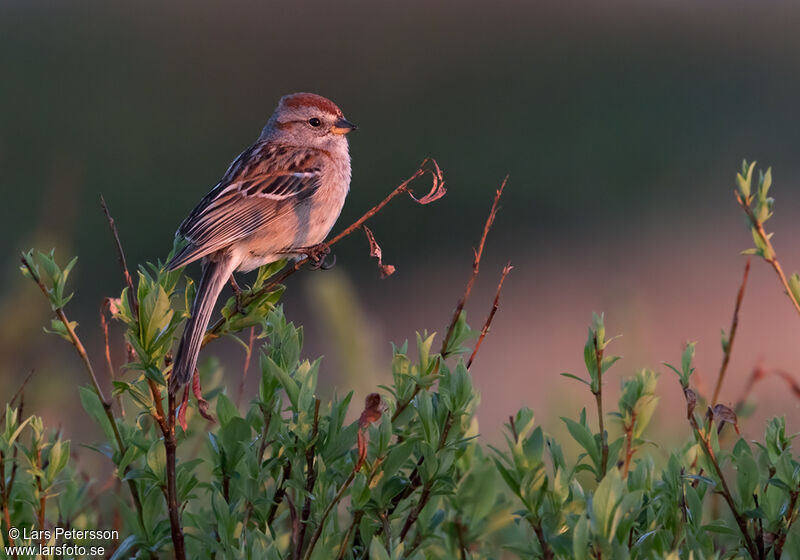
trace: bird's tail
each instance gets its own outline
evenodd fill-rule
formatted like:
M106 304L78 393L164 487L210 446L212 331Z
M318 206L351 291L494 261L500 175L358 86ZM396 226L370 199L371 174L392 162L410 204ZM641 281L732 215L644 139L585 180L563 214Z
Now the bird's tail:
M181 387L190 381L196 366L203 338L217 299L226 282L235 268L235 264L230 257L225 257L217 261L205 261L201 277L191 311L191 316L188 320L179 345L170 382L170 392L175 393Z

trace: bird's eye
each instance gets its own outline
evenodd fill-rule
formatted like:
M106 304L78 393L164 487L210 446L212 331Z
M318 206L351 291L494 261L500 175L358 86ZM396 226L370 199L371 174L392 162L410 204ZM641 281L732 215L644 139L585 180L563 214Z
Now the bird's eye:
M308 122L312 127L316 127L320 126L321 122L320 119L319 119L315 117L308 120Z

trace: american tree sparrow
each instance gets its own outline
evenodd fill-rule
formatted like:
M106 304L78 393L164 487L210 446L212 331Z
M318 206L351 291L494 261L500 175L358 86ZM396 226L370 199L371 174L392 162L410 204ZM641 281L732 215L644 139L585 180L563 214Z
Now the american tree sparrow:
M188 321L179 345L170 382L170 390L174 391L190 381L195 369L202 341L216 301L227 280L234 271L246 272L286 257L300 258L306 255L319 259L312 249L325 239L339 216L349 189L351 170L346 134L356 128L333 102L319 95L308 93L295 93L283 97L255 143L234 160L220 181L200 202L180 226L176 235L189 243L166 265L171 271L203 258L202 274Z

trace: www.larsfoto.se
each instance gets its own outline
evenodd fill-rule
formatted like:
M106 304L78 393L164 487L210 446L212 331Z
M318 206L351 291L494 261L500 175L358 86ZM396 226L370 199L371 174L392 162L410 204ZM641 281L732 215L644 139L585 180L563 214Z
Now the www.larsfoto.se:
M37 557L50 556L54 555L59 556L79 556L83 557L90 556L104 556L107 550L101 546L92 546L88 547L70 544L47 546L42 544L33 546L9 546L3 547L7 557L19 555L37 555Z

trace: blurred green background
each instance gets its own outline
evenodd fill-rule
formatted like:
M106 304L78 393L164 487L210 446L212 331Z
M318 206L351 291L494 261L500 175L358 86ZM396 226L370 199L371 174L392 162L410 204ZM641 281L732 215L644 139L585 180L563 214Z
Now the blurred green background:
M322 375L328 388L365 394L386 380L390 340L400 342L422 329L443 331L469 273L472 252L495 190L507 173L511 177L468 315L477 327L484 320L503 263L514 263L493 330L472 370L484 401L479 415L484 433L496 434L504 418L524 403L553 420L588 399L558 372L581 373L582 347L591 312L606 310L609 333L625 333L616 350L626 356L608 380L638 368L678 360L682 341L697 339L699 372L711 387L720 361L719 329L728 326L749 237L733 198L733 176L744 156L775 168L777 251L788 270L800 269L800 194L797 189L800 82L800 7L790 2L402 2L4 2L0 5L0 175L5 203L0 206L0 309L2 313L0 385L9 397L27 371L36 370L27 395L33 410L69 427L81 421L76 395L84 374L69 347L39 330L49 313L36 290L18 277L17 252L33 245L80 257L72 286L80 287L70 309L102 372L99 302L122 289L115 254L97 198L102 192L116 218L131 264L166 255L177 225L260 130L282 94L309 90L332 98L360 128L350 139L354 170L351 194L336 230L344 227L411 173L425 156L435 156L444 170L449 193L443 200L424 208L399 200L370 223L396 276L381 282L362 238L354 236L337 246L338 264L334 271L298 274L288 283L287 315L307 326L306 355L326 354ZM751 368L758 362L800 373L795 347L800 328L770 271L755 263L723 401L735 401ZM798 404L777 382L767 381L755 393L765 416L786 411L797 430ZM215 343L234 387L243 357L234 344ZM680 397L676 380L666 374L660 379L663 398ZM358 336L350 336L340 327L356 323ZM118 341L114 360L123 360Z

